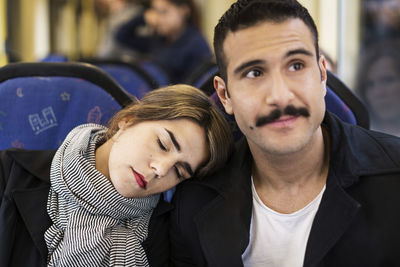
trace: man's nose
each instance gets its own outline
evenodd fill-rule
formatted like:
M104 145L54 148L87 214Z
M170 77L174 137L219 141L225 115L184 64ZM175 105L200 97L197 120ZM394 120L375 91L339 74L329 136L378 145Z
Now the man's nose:
M285 78L279 73L274 73L276 74L271 75L271 83L269 84L268 93L266 97L266 103L273 106L280 107L285 107L290 104L293 99L294 99L294 95Z

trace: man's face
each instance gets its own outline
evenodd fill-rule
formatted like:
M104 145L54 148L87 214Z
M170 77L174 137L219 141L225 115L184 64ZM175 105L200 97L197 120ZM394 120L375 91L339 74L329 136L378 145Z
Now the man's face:
M323 56L317 62L313 36L305 24L299 19L289 19L280 23L264 22L248 28L228 33L224 43L224 51L227 62L227 89L225 82L219 77L215 77L214 84L227 113L235 115L236 122L247 139L253 154L258 153L276 155L286 155L300 151L312 142L323 118L325 110L324 98L326 91L325 83L326 79L326 70ZM283 114L279 114L278 110L283 111ZM229 98L226 90L229 90Z

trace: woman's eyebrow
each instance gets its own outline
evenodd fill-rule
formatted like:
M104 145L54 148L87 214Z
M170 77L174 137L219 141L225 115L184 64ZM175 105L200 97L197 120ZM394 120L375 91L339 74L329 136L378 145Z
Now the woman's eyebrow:
M170 137L173 144L179 153L181 150L180 144L177 141L173 133L167 129L165 128L164 128L166 132L167 132ZM190 165L186 162L182 162L183 167L184 167L191 177L192 175L193 177L194 173Z
M177 141L173 133L167 129L165 128L164 128L169 135L171 139L173 144L179 153L181 150L180 144Z

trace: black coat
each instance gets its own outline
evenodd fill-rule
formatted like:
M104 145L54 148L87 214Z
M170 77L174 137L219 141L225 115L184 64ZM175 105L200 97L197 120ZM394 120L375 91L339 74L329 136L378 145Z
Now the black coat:
M51 225L51 221L46 211L47 201L50 185L49 178L51 161L56 151L31 151L13 149L0 151L0 266L16 267L26 266L33 267L46 265L47 249L44 239L44 233ZM148 238L142 243L151 266L168 266L169 256L168 225L168 212L171 208L170 204L160 200L152 215L150 222Z
M304 266L339 267L400 266L400 138L370 131L344 123L334 116L327 113L324 122L331 136L330 167L325 190L312 226L305 253ZM252 159L247 143L243 140L226 167L213 176L200 181L191 180L178 185L173 201L175 208L171 214L171 257L175 266L189 266L230 267L243 266L241 256L248 245L252 208L251 173Z

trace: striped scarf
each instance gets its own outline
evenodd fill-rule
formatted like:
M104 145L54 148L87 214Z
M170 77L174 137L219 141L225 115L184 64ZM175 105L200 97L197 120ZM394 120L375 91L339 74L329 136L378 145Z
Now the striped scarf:
M149 266L143 247L141 243L147 238L149 221L153 210L158 202L159 195L154 195L142 198L125 198L118 193L108 179L95 168L95 154L96 144L101 142L107 128L93 124L85 124L77 127L70 132L61 146L56 153L52 163L50 176L51 186L48 199L47 210L53 224L45 233L45 239L48 249L48 266Z

